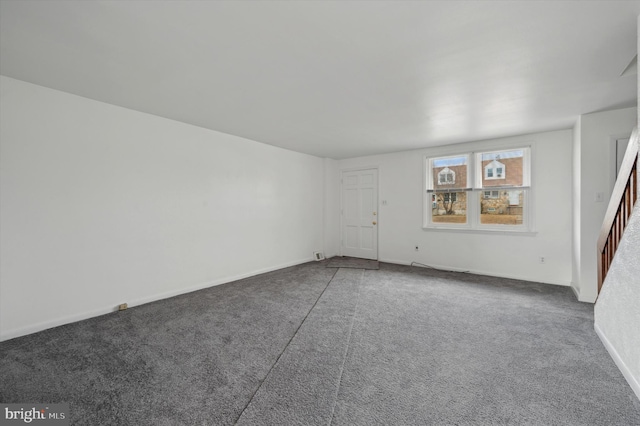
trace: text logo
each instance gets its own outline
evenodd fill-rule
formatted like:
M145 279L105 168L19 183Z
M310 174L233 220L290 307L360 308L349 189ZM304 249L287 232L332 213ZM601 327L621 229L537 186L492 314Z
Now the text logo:
M51 404L29 403L23 404L0 404L0 426L8 425L29 424L41 426L70 426L69 404Z

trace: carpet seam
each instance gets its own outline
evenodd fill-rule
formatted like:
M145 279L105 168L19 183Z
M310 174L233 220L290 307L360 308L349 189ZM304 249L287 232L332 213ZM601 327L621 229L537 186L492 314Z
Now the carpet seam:
M328 287L334 279L339 269L338 267L327 283L325 287L316 300L295 331L275 361L272 365L267 373L264 377L260 382L258 386L251 396L249 400L236 420L235 419L234 425L237 425L242 416L255 397L258 392L261 388L277 364L284 353L290 345L293 340L298 333L300 329L323 295L326 291Z
M367 270L363 269L361 274L360 281L358 284L356 296L356 303L352 317L347 339L347 342L343 357L343 361L341 366L337 385L335 393L333 406L331 412L331 416L328 425L331 426L333 422L335 411L336 406L345 366L350 346L353 328L355 321L360 300L359 296L361 287L360 285L364 279L364 276Z

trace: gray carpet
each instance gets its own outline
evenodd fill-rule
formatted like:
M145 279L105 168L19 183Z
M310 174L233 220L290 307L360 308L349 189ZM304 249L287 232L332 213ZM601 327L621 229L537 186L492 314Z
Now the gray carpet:
M281 425L298 424L321 425L422 424L445 425L484 424L575 425L640 425L640 404L593 331L592 305L577 303L569 288L385 264L378 270L325 268L324 262L313 262L115 313L0 343L0 402L69 402L73 425Z
M241 417L238 425L257 425L261 424L278 425L304 424L325 425L330 423L349 342L357 301L358 288L364 271L353 269L340 269L319 301L259 390Z
M379 262L376 260L372 260L350 257L335 256L329 259L325 263L326 267L331 268L349 268L364 269L379 270Z

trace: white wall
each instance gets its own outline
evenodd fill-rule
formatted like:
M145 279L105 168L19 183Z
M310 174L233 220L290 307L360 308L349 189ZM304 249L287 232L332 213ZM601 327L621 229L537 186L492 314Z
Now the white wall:
M638 398L640 399L640 331L640 275L640 203L636 203L631 219L627 227L608 273L594 309L595 329L614 360L622 372ZM638 53L640 53L640 17L638 17ZM640 100L640 75L638 75L638 97ZM637 117L637 124L640 128L640 108Z
M581 129L582 117L578 117L573 129L572 174L572 216L573 220L572 227L572 287L578 298L580 293L580 269L581 271L580 253L581 229L580 224L581 186Z
M613 161L611 146L613 140L617 137L629 136L637 120L637 109L633 107L624 109L581 115L580 169L579 224L580 228L579 241L579 261L580 267L578 276L574 278L574 285L579 288L579 300L593 303L597 295L597 266L596 245L598 236L611 193L611 172ZM603 202L596 202L595 195L601 191L604 195Z
M640 246L640 203L637 203L630 221L621 241L594 309L595 323L595 329L640 400Z
M339 213L340 209L339 176L338 162L334 159L324 158L325 181L324 208L324 251L327 258L335 256L340 254L339 239L339 235L340 217Z
M379 166L379 260L407 264L414 261L439 267L562 285L570 285L572 274L572 208L572 130L557 131L436 148L349 159L339 161L340 169L371 166ZM443 155L454 150L466 150L489 149L505 146L521 146L527 144L533 146L532 161L532 176L536 230L535 235L514 235L426 230L422 229L423 205L423 155ZM540 255L546 258L546 264L539 264ZM419 245L421 251L415 252L414 245Z
M4 77L0 78L0 183L0 339L5 339L110 311L123 301L134 305L313 259L312 253L323 249L323 215L324 167L322 159L91 100Z

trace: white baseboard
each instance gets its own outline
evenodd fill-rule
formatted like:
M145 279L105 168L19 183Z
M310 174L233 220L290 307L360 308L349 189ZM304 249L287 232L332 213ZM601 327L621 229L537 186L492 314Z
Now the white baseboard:
M110 306L89 311L66 316L45 321L17 328L0 333L0 342L19 337L31 334L51 328L91 318L110 313L115 311L114 307Z
M261 269L246 273L228 277L224 277L213 281L202 283L192 286L178 289L152 296L137 299L128 304L129 308L156 301L161 300L180 295L231 282L273 271L301 264L314 261L313 256L305 259L289 262L275 266Z
M573 285L573 281L570 286L577 300L580 301L580 294L579 289L578 289Z
M187 287L178 288L174 290L127 301L129 308L153 302L215 286L235 281L265 273L313 261L312 257L302 259L266 268L259 269L254 271L229 277L225 277L209 282L202 283ZM89 311L62 317L10 330L0 333L0 342L34 333L55 327L103 315L117 311L117 308L112 305L100 308Z
M640 400L640 382L634 377L629 369L616 350L596 323L594 327L596 333L609 353L611 357L614 361L616 365L622 373L625 378L639 400Z
M513 275L496 273L492 271L486 271L482 270L461 268L444 265L428 264L428 266L437 269L456 272L465 272L478 275L511 279L555 285L564 286L570 286L570 282L542 281L531 277L525 276ZM411 265L412 262L400 260L388 259L381 259L378 260L382 262L403 265ZM416 263L425 263L416 261Z

